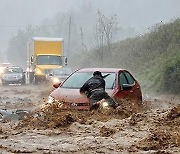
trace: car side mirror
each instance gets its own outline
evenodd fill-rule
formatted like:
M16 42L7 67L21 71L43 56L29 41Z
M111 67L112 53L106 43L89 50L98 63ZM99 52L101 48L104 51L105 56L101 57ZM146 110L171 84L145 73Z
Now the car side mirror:
M53 75L54 74L50 73L49 76L52 77Z
M63 82L59 82L54 84L53 85L54 88L58 88L61 84Z
M68 62L67 61L67 57L65 57L64 62L66 66Z
M66 66L67 66L67 57L65 56L60 57L62 58L63 65Z
M34 57L32 55L30 59L31 64L33 64L34 60Z
M122 90L129 90L133 87L131 85L127 84L122 84Z

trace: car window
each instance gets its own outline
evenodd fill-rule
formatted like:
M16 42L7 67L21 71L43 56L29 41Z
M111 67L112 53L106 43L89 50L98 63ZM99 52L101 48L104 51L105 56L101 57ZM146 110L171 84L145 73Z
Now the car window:
M92 73L76 73L72 74L63 84L62 87L67 88L80 88L91 76L92 78Z
M54 75L68 75L72 73L72 71L70 69L66 68L60 68L58 69L54 69L53 72Z
M113 73L102 73L102 75L110 74L105 78L106 85L106 89L111 89L115 88L116 79L115 76L117 74Z
M122 86L124 84L128 84L128 82L123 72L122 74L121 72L120 77L120 86Z
M135 81L133 77L127 72L125 72L125 74L127 78L128 82L130 85L134 84Z
M6 68L4 72L5 73L9 74L14 73L22 73L23 72L21 68Z
M73 73L63 84L62 87L67 88L72 88L76 89L75 88L79 89L85 82L93 76L93 74L92 76L93 72L77 72ZM111 74L109 75L105 78L106 85L106 89L112 89L114 85L115 81L115 73L102 73L102 75Z

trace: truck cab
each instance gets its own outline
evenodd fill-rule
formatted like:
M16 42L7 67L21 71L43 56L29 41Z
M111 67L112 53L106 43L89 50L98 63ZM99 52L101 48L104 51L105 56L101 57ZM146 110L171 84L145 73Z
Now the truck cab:
M29 45L28 58L29 63L28 65L29 69L27 69L32 71L30 72L29 72L31 80L33 79L34 80L30 82L40 83L39 82L47 80L46 79L47 75L51 74L53 69L61 68L62 67L67 64L67 59L63 54L63 39L61 38L37 38L37 37L32 39Z

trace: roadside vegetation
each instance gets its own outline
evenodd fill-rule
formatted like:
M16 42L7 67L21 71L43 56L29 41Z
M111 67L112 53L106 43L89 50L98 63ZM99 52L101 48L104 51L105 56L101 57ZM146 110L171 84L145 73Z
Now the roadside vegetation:
M117 67L126 68L130 70L134 73L136 77L141 83L143 91L154 94L158 93L162 93L179 94L180 92L180 18L166 24L160 23L154 26L150 29L150 32L143 35L117 42L111 45L110 50L106 50L110 48L107 45L103 53L103 60L99 59L97 49L92 50L91 52L85 53L81 53L74 57L78 57L71 62L80 66L78 67L99 67L103 66L108 67ZM109 52L111 56L109 58Z

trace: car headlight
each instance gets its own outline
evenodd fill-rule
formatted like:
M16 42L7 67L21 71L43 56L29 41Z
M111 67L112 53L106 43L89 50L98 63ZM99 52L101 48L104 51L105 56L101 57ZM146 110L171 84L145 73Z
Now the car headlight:
M52 104L53 103L55 102L55 98L51 96L49 96L48 99L48 103Z
M48 98L48 103L50 104L57 103L58 107L62 107L63 103L64 102L61 102L55 99L54 97L50 96Z
M2 75L2 79L6 79L7 78L6 75Z
M35 70L35 74L40 75L44 74L43 73L41 69L37 68Z
M109 105L109 103L107 102L103 102L102 105L104 107L108 107Z
M57 77L54 77L52 80L54 84L57 83L61 82L60 81Z

